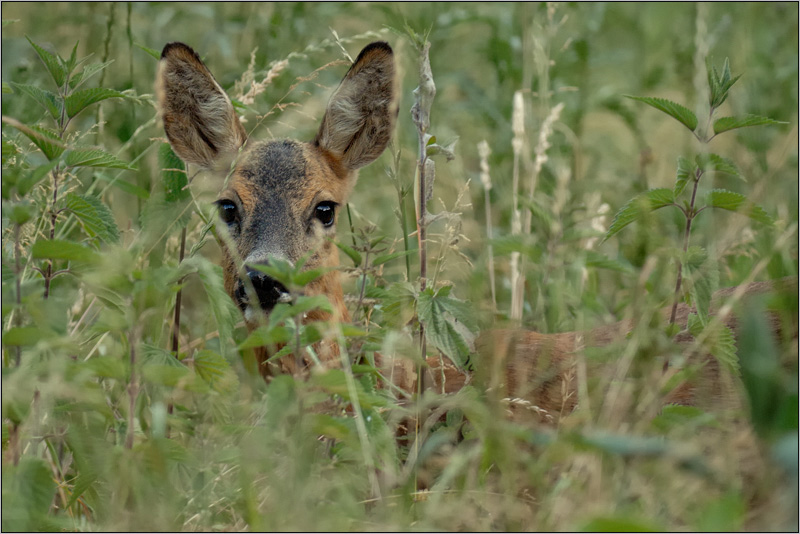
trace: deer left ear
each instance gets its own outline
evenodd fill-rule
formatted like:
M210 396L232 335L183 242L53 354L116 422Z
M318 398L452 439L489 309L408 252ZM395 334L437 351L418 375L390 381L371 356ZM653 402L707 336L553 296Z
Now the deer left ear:
M394 56L391 48L386 42L374 42L364 47L330 100L314 143L331 153L347 170L354 170L373 162L385 149L391 137L398 111L396 97Z

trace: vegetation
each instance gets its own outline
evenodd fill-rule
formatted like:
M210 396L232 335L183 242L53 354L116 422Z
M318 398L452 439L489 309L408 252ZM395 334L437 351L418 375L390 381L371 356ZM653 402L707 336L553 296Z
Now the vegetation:
M798 426L797 295L793 293L735 303L743 334L737 347L708 314L710 293L718 288L797 275L797 4L502 4L12 3L3 5L2 81L2 422L3 530L790 530L798 528ZM249 335L222 284L214 205L220 180L185 169L166 144L152 98L159 50L169 41L185 41L203 56L254 136L312 139L331 91L362 46L379 38L391 42L401 75L400 118L392 145L378 162L364 169L337 234L353 323L340 328L344 369L314 374L306 381L281 376L266 385L254 368L252 346L291 339L291 350L317 340L324 325L301 325L300 314L329 304L315 297L279 305L266 326ZM586 329L632 317L637 323L623 346L578 351L575 379L579 404L575 413L551 414L549 424L521 425L507 417L510 399L493 399L473 384L449 397L424 388L412 396L391 387L373 366L375 352L420 360L420 350L480 370L482 362L471 346L476 331L511 324L546 333ZM681 301L698 308L690 327L700 346L726 364L726 381L743 402L720 410L660 404L675 382L664 379L663 366L686 355L657 311ZM291 288L302 287L314 275L277 264L270 273ZM765 317L768 308L783 326L777 339Z

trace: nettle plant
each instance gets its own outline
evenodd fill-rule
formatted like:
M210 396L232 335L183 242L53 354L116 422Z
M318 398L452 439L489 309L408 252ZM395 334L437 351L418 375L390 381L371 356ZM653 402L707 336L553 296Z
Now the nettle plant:
M668 332L672 334L678 333L675 324L676 310L683 296L682 289L687 272L692 283L689 294L698 312L689 316L687 328L696 337L709 323L711 296L717 288L719 273L714 261L702 247L689 245L693 221L705 210L714 208L740 213L761 224L771 225L775 222L763 208L753 203L746 195L723 189L713 189L707 192L702 200L697 197L701 179L712 173L723 173L743 179L733 160L708 151L710 142L720 134L736 129L755 126L785 124L770 118L755 115L716 117L716 112L728 97L730 90L741 75L732 77L727 57L721 73L707 62L708 87L708 110L702 121L690 110L682 105L662 98L631 96L626 97L649 105L667 114L688 128L699 142L700 148L693 160L680 156L678 162L674 188L655 188L635 197L625 204L616 215L604 238L608 239L650 212L666 207L676 207L685 218L682 248L676 260L677 270L676 282ZM711 336L711 351L734 370L738 368L733 341L733 333L725 326L716 336Z
M29 139L33 147L25 146L21 138L3 134L2 145L3 178L2 187L4 223L9 225L13 238L15 311L12 315L15 324L20 325L22 286L26 279L33 283L42 283L44 300L50 296L52 279L71 272L69 262L84 262L93 254L92 248L83 246L80 241L115 243L119 241L120 234L110 210L93 191L94 185L84 195L73 192L80 184L78 173L83 168L133 170L130 164L99 148L84 146L85 133L71 133L67 131L74 118L94 104L111 98L131 98L125 93L104 87L84 88L85 83L111 65L111 61L88 64L79 69L91 56L77 59L77 42L68 59L47 51L28 39L53 80L54 91L27 84L3 83L3 93L20 93L44 108L42 124L25 124L13 118L3 117L3 124L12 127ZM10 330L4 338L4 344L19 346L27 330ZM23 232L23 226L35 220L35 230ZM79 226L83 234L78 238L73 231Z

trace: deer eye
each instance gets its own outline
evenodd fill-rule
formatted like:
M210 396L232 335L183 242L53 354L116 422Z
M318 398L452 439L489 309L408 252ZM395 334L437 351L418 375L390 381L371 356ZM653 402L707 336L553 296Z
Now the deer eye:
M238 210L235 204L229 200L224 199L216 202L219 212L220 217L229 227L239 223L239 217Z
M318 204L315 209L315 217L321 222L324 227L331 227L333 224L335 216L335 208L337 204L335 202L325 201Z

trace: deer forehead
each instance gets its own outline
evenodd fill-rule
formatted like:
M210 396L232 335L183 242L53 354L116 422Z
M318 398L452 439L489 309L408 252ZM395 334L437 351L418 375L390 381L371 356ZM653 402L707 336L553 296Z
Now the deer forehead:
M272 204L277 198L293 213L302 213L322 201L332 201L340 204L346 201L351 188L352 173L347 173L330 154L312 144L291 140L280 140L259 142L244 151L234 172L229 189L233 190L239 198L246 214L258 213L266 205Z

